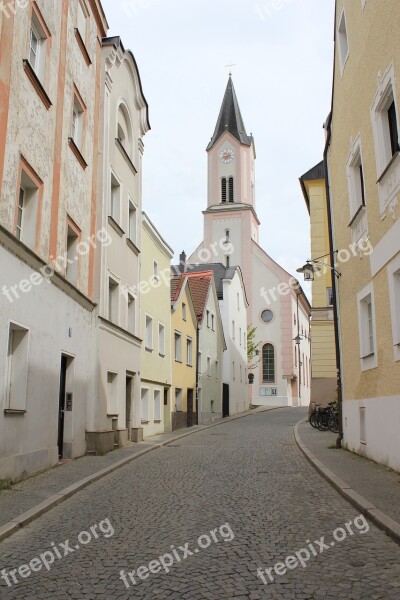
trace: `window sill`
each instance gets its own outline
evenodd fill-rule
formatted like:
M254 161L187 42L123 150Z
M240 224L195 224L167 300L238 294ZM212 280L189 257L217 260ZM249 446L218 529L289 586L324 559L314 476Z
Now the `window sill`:
M348 225L349 228L352 227L352 226L357 219L361 212L366 208L364 204L361 204L355 213L350 222Z
M143 420L142 418L141 423L144 424L149 424L149 421L147 420Z
M110 214L108 217L108 222L120 237L122 237L126 234L125 233L118 223L115 220Z
M164 359L166 355L162 353L159 353L159 357Z
M375 352L373 352L366 355L362 356L361 355L361 360L365 360L374 356L375 356Z
M123 156L128 165L132 171L135 176L137 174L137 170L128 154L123 145L118 138L115 138L115 140L116 144Z
M163 422L160 420L154 420L154 424L160 424Z
M27 410L9 409L4 409L4 414L7 415L22 416L26 414L27 412Z
M145 351L149 353L153 353L153 349L151 348L145 347Z
M84 41L83 40L78 29L76 27L75 29L75 36L82 53L84 58L87 65L89 67L92 63Z
M181 364L182 364L182 361L180 360L175 359L175 362Z
M37 75L33 69L30 63L27 59L23 59L24 68L25 72L43 103L46 109L49 110L52 105L52 103L43 86Z
M73 139L74 138L69 137L68 140L69 146L77 159L83 170L85 170L88 166L81 152Z
M126 238L126 242L129 248L137 255L138 255L142 252L139 249L130 238Z
M186 363L187 368L188 367L192 367L191 368L194 366L192 364Z

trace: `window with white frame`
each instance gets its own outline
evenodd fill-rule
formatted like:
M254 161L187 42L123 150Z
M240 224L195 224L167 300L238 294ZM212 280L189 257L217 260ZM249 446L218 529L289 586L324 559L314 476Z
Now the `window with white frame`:
M141 393L141 421L145 423L149 422L149 389L145 388L142 388Z
M217 361L219 360L215 361L215 380L218 381L219 379L219 361Z
M21 179L18 197L17 220L16 229L16 237L31 249L35 250L36 238L36 229L38 214L39 194L39 190L36 184L26 172L22 169Z
M71 136L77 148L81 151L83 146L84 117L84 108L76 95L74 95L72 117Z
M207 357L207 376L210 377L211 377L211 358L209 357Z
M175 403L176 411L181 412L183 408L182 395L182 389L178 388L176 388L175 391Z
M38 78L43 85L44 82L45 71L46 65L46 53L47 35L43 28L35 11L32 11L32 17L29 41L29 63Z
M360 351L361 366L362 370L366 370L377 367L376 327L375 318L374 299L373 284L371 283L363 290L357 294L359 321L359 329Z
M352 221L358 213L362 207L366 205L364 175L360 137L356 141L353 145L347 164L347 171L349 194L350 221Z
M192 366L193 362L193 355L192 357L193 351L193 343L191 338L189 337L187 337L187 364L188 366Z
M239 331L239 344L241 347L242 343L242 329L240 326Z
M160 356L165 357L165 326L161 323L159 323L159 342L158 340L159 354Z
M232 378L235 382L236 379L235 366L235 361L233 361L232 364Z
M208 329L210 326L210 312L208 309L206 312L206 322Z
M200 374L202 373L202 353L200 352L198 352L197 367L199 375Z
M129 332L133 334L135 334L136 330L136 302L135 298L132 294L128 293L128 318L127 327Z
M109 277L109 287L108 320L118 325L119 313L119 285L117 281L113 277Z
M153 350L153 319L150 315L146 315L145 318L145 349L148 350Z
M212 331L215 331L215 315L213 314L211 314L211 327Z
M387 270L389 287L390 301L392 332L394 351L394 358L396 361L400 360L400 257L397 257L388 265Z
M77 24L77 28L81 38L86 45L87 37L87 19L88 17L86 8L83 3L82 0L78 0L78 7Z
M377 172L379 179L383 175L393 157L399 150L398 127L398 118L396 101L394 68L393 63L388 69L383 76L378 78L378 87L371 110L371 117L374 136L377 168Z
M180 332L176 331L175 330L174 336L175 356L175 361L178 362L182 362L182 337Z
M187 319L187 308L185 303L182 303L182 318L185 322Z
M154 260L153 263L153 277L154 281L158 282L159 280L158 268L158 264L157 261Z
M137 210L132 200L130 198L129 203L129 238L135 245L137 242Z
M347 28L345 13L344 7L339 18L337 32L337 36L338 48L340 60L341 69L342 75L349 53L349 48Z
M235 321L232 321L232 337L235 341L236 330L235 332Z
M114 174L115 173L111 173L110 199L110 214L113 219L119 224L120 215L121 193L121 187L120 183Z
M160 422L161 420L161 394L160 390L154 390L154 422Z
M5 409L12 411L26 411L28 367L28 347L29 335L27 329L14 323L10 323L8 334L8 342L6 368L5 376L6 390L6 396Z
M79 235L75 228L74 229L69 223L67 226L67 233L66 248L67 252L66 271L66 278L72 285L76 286L78 279L79 259L79 255L77 249L79 241Z

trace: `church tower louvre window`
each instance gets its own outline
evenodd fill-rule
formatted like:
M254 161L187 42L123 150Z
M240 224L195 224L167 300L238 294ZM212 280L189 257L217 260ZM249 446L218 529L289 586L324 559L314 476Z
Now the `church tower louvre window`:
M227 200L227 180L224 176L221 181L221 200L222 202L226 202Z
M234 202L234 179L235 178L231 177L229 179L229 202Z

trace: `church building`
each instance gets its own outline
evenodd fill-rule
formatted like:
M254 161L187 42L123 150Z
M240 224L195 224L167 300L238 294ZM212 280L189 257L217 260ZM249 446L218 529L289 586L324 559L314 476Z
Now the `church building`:
M232 80L230 75L213 136L207 147L208 159L208 198L207 207L204 211L204 239L189 259L188 263L220 262L226 267L240 266L242 272L248 301L248 324L256 328L255 341L259 343L257 354L252 362L249 381L254 374L253 384L248 386L250 402L254 405L308 405L310 398L311 366L310 362L311 342L309 335L311 307L298 281L273 260L259 245L259 221L256 210L255 185L255 166L256 154L253 136L247 134Z

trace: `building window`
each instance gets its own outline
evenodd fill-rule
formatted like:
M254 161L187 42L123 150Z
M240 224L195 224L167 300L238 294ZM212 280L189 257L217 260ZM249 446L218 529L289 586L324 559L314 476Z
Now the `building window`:
M232 321L232 339L235 340L236 332L235 325L235 321Z
M111 173L111 178L110 201L110 214L113 219L119 224L120 214L121 192L121 187L120 183L114 174L115 173Z
M243 345L244 349L247 349L246 338L246 334L244 331L243 336Z
M29 50L29 63L38 78L43 85L44 80L46 65L46 47L48 35L41 23L38 16L35 11L32 11L32 18L30 31Z
M226 268L229 268L230 266L230 256L228 255L226 255Z
M363 371L377 366L376 337L376 332L374 306L374 296L372 282L361 292L357 295L359 318L360 355L361 359L361 367Z
M197 365L198 373L201 374L202 372L202 353L200 352L198 352L198 356Z
M127 325L129 333L135 334L136 330L136 302L134 297L132 294L128 293L128 321Z
M341 69L343 75L344 68L349 54L349 49L346 20L344 8L339 19L337 34L338 43L340 59Z
M107 414L112 415L118 414L118 377L117 373L113 372L107 372Z
M153 319L150 315L146 315L145 320L145 349L148 350L152 351L153 349Z
M226 178L222 178L221 183L221 200L222 202L226 202L227 200L227 180Z
M218 381L219 379L219 361L217 361L219 360L215 361L215 380Z
M267 309L268 310L264 310L261 314L261 318L263 322L268 324L269 323L273 320L273 313L271 310Z
M153 264L153 278L155 282L157 282L159 281L158 268L158 264L154 259Z
M234 201L234 179L235 178L231 177L229 179L229 202L233 203Z
M207 357L207 377L211 377L211 358L209 357Z
M389 288L390 298L391 314L392 330L394 349L394 357L396 361L400 360L400 256L388 265L388 270Z
M383 76L378 79L378 88L371 111L371 116L374 136L378 178L382 178L383 174L387 168L394 155L399 151L398 128L397 108L396 104L394 67L392 64ZM397 185L392 193L397 193L398 187ZM389 186L391 191L393 186Z
M137 209L131 199L129 202L129 238L135 245L137 241Z
M160 356L165 357L165 326L161 323L159 323L159 339L158 343L159 351Z
M275 380L275 352L274 348L272 344L264 344L262 351L263 377L263 382L269 383L273 383Z
M175 407L177 412L182 412L183 407L182 396L182 389L178 388L176 388L175 391Z
M240 296L238 292L237 295L237 309L240 310Z
M227 229L225 231L225 242L223 243L229 243L230 241L230 231L231 230Z
M175 331L174 337L175 351L175 361L178 362L182 362L182 337L180 332Z
M83 144L84 120L85 111L85 107L81 101L75 93L74 95L72 117L72 121L71 136L77 148L82 152Z
M67 251L66 270L66 278L72 285L76 286L78 281L79 261L79 255L77 249L80 239L81 232L76 226L72 225L71 220L67 225L67 234L66 247Z
M26 411L27 388L28 368L28 330L14 323L9 324L8 343L5 378L6 388L6 401L5 406L6 410L17 411Z
M193 347L192 340L191 338L187 338L187 364L188 366L192 366L193 362L192 361L192 349Z
M232 365L232 378L234 382L236 378L235 371L235 363L233 360Z
M240 365L240 383L244 382L243 381L243 378L242 365Z
M117 137L118 141L121 145L125 151L130 162L132 160L133 140L133 135L132 130L131 119L129 115L127 107L123 104L121 104L118 110L117 133Z
M366 411L365 407L360 407L359 412L360 410L360 443L365 445L367 442L366 443L367 438L366 431Z
M206 312L206 323L208 328L210 328L210 312L208 309Z
M149 422L149 390L147 389L142 389L141 392L141 421L145 423Z
M347 172L349 191L349 199L350 219L352 222L362 207L366 205L365 190L363 165L362 158L360 137L356 141L353 145L352 151L351 151L347 166Z
M331 288L327 288L327 305L329 306L333 306L333 289Z
M215 331L215 318L214 314L211 314L211 327L212 331Z
M161 422L161 392L158 390L154 390L154 422Z
M37 223L39 215L39 184L41 187L41 182L32 174L28 175L27 171L22 170L18 195L18 199L16 223L16 237L32 250L35 250L37 229Z
M119 287L118 282L111 277L109 277L109 297L108 316L108 320L118 325L119 313Z
M182 318L185 322L187 319L187 308L185 303L182 303Z

